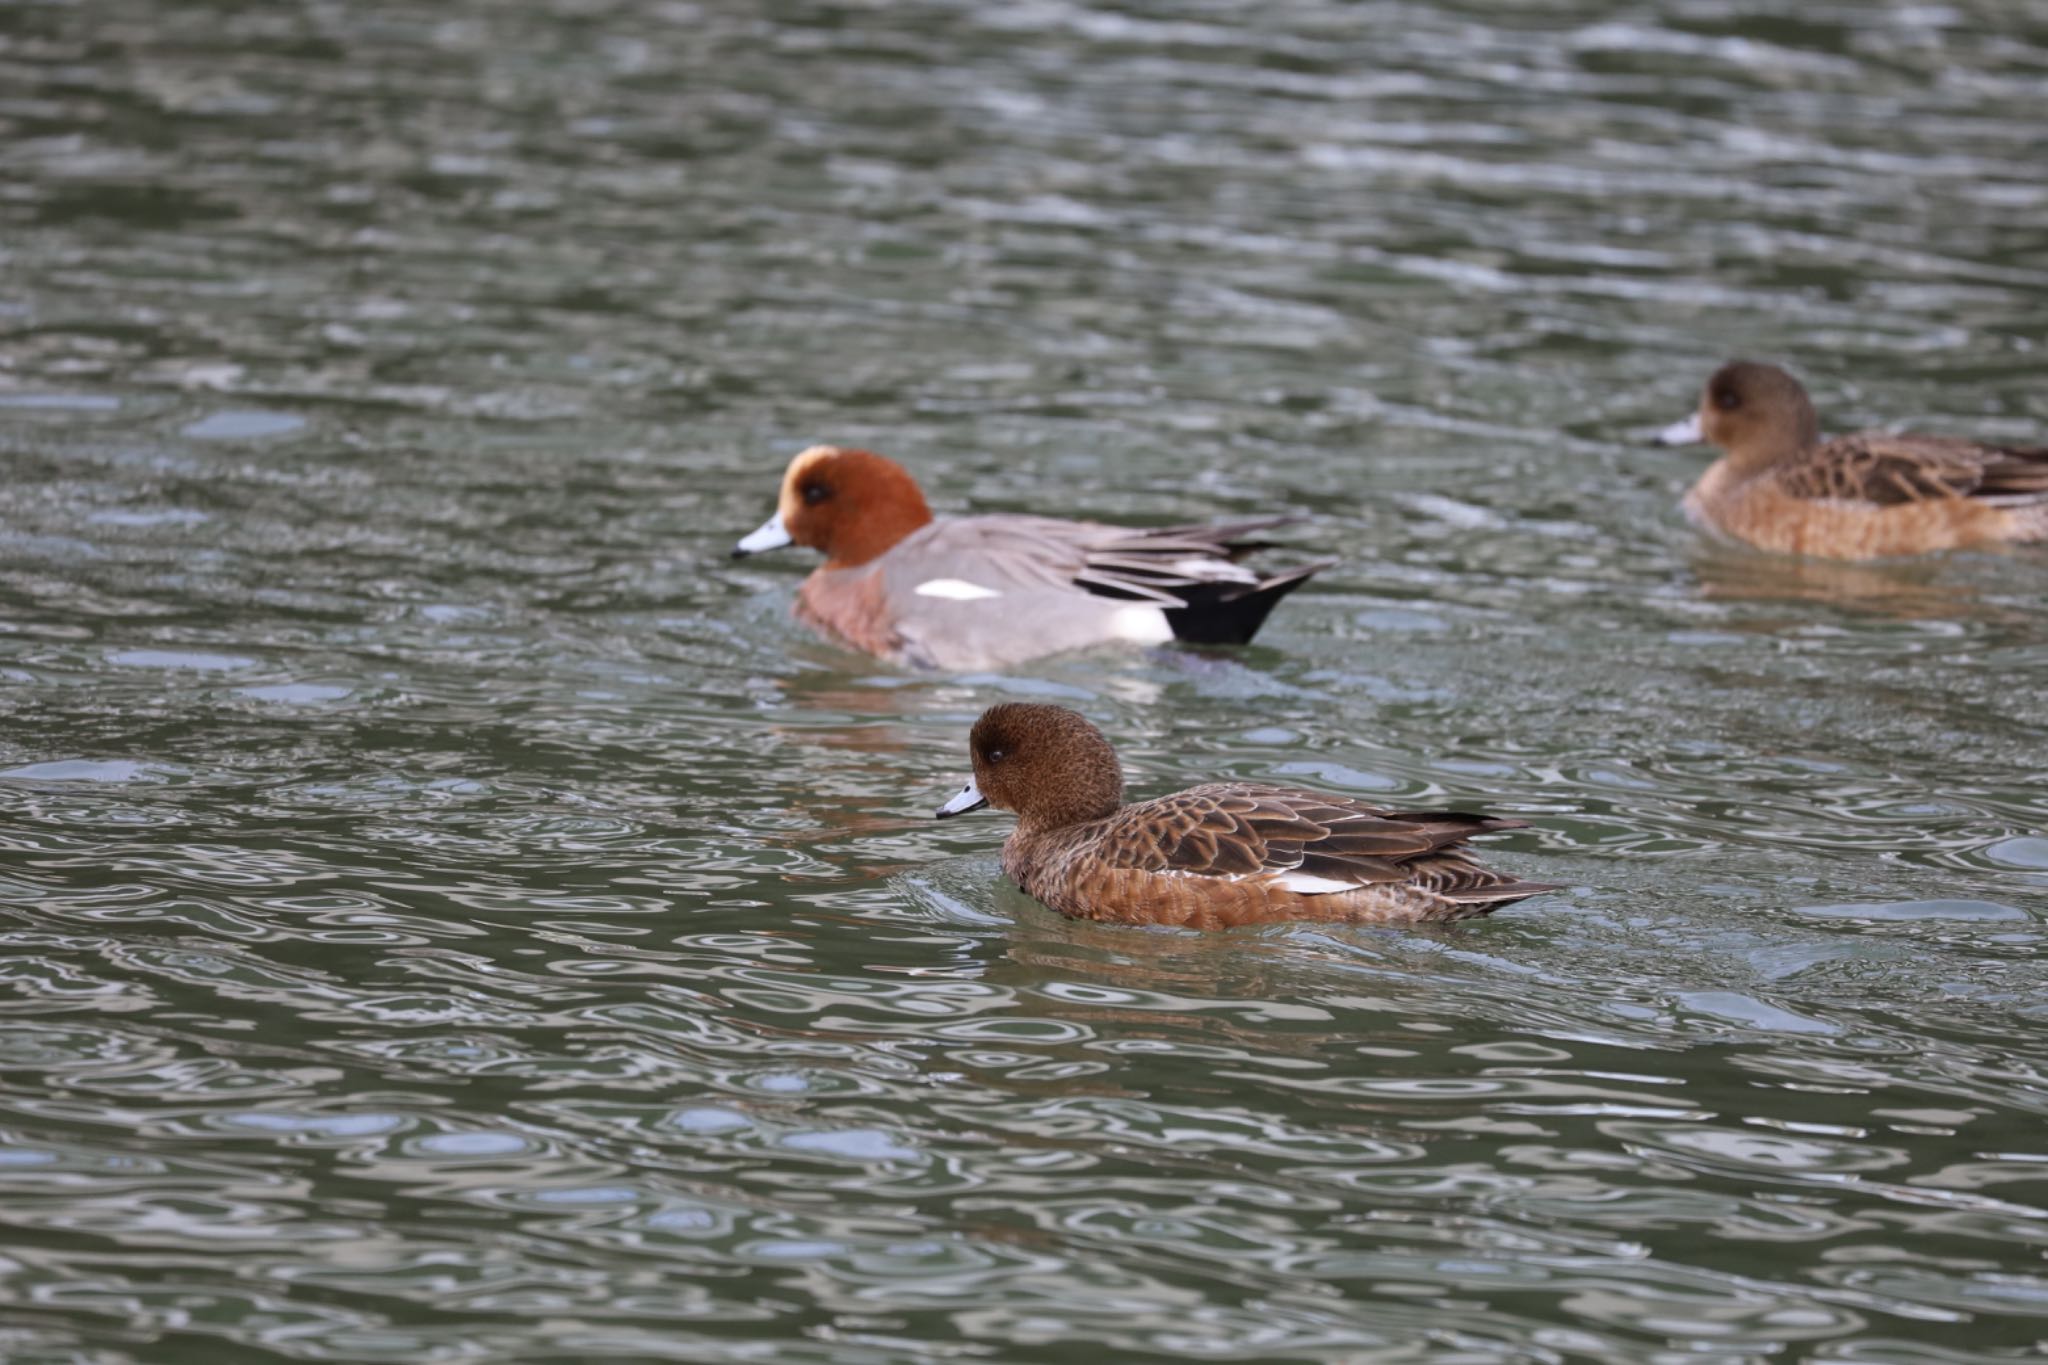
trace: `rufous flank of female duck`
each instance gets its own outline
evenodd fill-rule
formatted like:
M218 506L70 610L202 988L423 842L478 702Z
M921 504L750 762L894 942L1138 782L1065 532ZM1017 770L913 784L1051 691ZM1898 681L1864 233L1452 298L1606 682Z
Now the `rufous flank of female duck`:
M735 558L795 543L821 550L826 558L799 589L795 610L800 619L853 648L909 666L958 671L1004 667L1044 655L1114 642L1242 644L1250 640L1277 601L1333 561L1324 559L1264 579L1235 561L1264 544L1243 538L1291 519L1281 517L1146 529L1014 514L934 518L916 482L899 464L873 452L820 445L799 452L787 467L774 517L735 546Z
M1557 887L1494 872L1475 863L1465 843L1479 833L1526 827L1522 821L1455 812L1388 810L1337 794L1248 782L1206 784L1153 800L1124 804L1121 772L1112 747L1095 725L1068 708L1038 703L1003 703L987 709L970 732L973 779L936 813L943 819L988 805L1015 812L1019 821L1003 845L1002 868L1020 889L1063 915L1096 920L1208 930L1279 921L1407 923L1468 918Z
M1799 381L1778 366L1738 360L1724 365L1705 383L1696 413L1659 434L1660 444L1711 443L1725 452L1688 491L1682 507L1695 523L1766 550L1842 559L1866 559L2048 538L2048 447L1991 444L1951 437L1864 431L1823 440L1813 405Z

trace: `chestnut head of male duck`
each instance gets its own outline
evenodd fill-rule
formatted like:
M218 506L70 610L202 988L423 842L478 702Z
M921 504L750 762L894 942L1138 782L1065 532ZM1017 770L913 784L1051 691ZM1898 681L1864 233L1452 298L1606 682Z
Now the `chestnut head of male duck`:
M1473 917L1554 887L1491 871L1475 863L1464 845L1474 834L1521 827L1523 822L1455 812L1395 812L1367 805L1348 796L1245 782L1211 783L1150 801L1124 805L1122 778L1113 750L1097 728L1072 710L1047 704L1005 703L986 710L969 735L973 779L937 812L942 819L992 804L1019 817L1003 848L1003 870L1028 894L1068 916L1137 924L1169 924L1201 930L1272 921L1412 922Z
M934 519L916 481L896 462L866 450L814 445L797 454L786 469L774 517L737 543L731 555L736 558L793 544L823 551L827 568L851 568L867 563Z
M911 475L894 462L873 452L820 445L799 452L784 475L774 517L735 546L735 558L798 543L823 551L825 559L798 590L797 615L821 630L870 654L917 666L968 670L1005 666L1056 652L1112 643L1245 643L1258 629L1276 602L1332 561L1319 561L1265 579L1236 561L1265 544L1245 537L1289 519L1280 516L1211 525L1129 528L1012 513L935 519Z
M1860 559L2048 538L2048 448L1988 444L1946 437L1865 430L1823 441L1815 408L1800 382L1778 366L1741 360L1722 365L1705 383L1696 412L1658 434L1660 444L1711 443L1725 452L1687 494L1683 506L1693 521L1764 549L1837 558Z

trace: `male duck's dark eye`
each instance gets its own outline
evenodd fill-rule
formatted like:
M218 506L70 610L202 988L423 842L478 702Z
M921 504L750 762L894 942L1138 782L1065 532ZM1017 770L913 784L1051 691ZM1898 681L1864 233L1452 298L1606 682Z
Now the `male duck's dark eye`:
M999 764L1006 756L1006 750L998 748L989 750L985 754L985 761L991 765Z
M828 499L831 495L831 489L822 483L812 482L804 485L801 491L804 502L808 505L816 505Z

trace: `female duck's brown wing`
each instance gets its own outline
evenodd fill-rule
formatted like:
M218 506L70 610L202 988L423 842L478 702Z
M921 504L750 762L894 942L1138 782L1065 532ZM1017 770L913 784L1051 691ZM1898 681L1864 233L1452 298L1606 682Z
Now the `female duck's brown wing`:
M1861 432L1832 439L1812 448L1778 475L1784 491L1798 498L1858 501L1887 506L1965 497L2003 505L2019 505L2048 500L2048 447L1993 446L1962 439L1901 433Z
M1377 884L1407 882L1457 900L1505 900L1556 888L1495 873L1473 863L1463 845L1477 833L1524 827L1526 822L1466 813L1390 811L1334 795L1245 783L1210 784L1121 809L1100 836L1099 850L1115 865L1148 871L1222 877L1272 876L1300 894L1324 894Z

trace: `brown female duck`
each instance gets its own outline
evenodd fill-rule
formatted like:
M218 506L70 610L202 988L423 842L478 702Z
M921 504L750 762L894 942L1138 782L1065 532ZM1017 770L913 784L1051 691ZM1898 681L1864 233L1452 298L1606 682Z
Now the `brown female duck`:
M1525 881L1478 866L1464 846L1474 834L1525 826L1520 821L1453 812L1392 812L1340 795L1243 782L1207 784L1144 803L1123 804L1121 772L1110 744L1092 724L1072 710L1047 704L1005 703L986 710L970 733L973 780L936 813L943 818L990 805L1017 813L1019 823L1003 845L1003 871L1025 892L1068 917L1213 930L1269 921L1421 922L1478 916L1556 886Z
M1695 522L1766 550L1845 559L1863 559L2048 538L2048 447L2002 446L1946 437L1866 431L1822 440L1813 406L1799 381L1777 366L1739 360L1723 366L1706 383L1696 413L1659 434L1662 445L1711 443L1726 452L1688 492L1682 507Z

